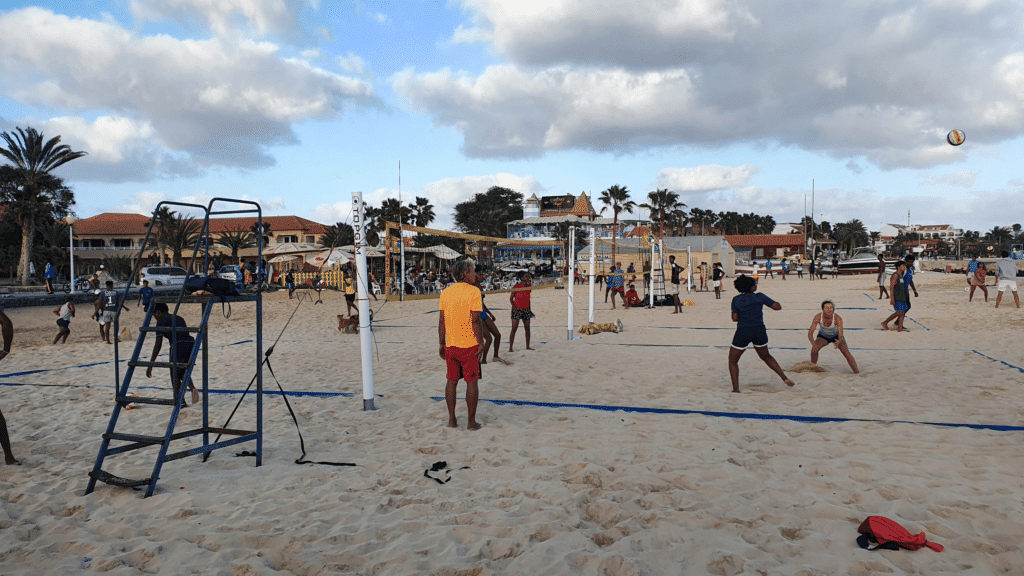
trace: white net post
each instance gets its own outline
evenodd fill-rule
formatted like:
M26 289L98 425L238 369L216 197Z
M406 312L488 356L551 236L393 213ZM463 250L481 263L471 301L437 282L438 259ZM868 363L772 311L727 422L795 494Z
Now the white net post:
M570 227L569 232L569 252L565 256L566 265L564 269L566 273L563 279L567 293L567 340L573 340L574 316L574 302L575 270L576 263L575 258L575 227Z
M359 316L359 328L362 372L363 394L363 410L368 411L375 410L374 401L374 387L371 342L371 324L369 303L368 299L369 279L366 256L367 250L365 235L364 208L361 192L352 192L352 207L356 271L357 305Z
M592 226L590 234L590 254L589 287L589 310L588 323L594 324L594 313L595 293L594 295L596 264L596 250L597 236L596 227Z
M690 246L687 246L687 276L686 280L687 286L686 286L688 295L691 290L691 286L693 282L693 276L692 272L693 268L692 261L692 257L691 253Z

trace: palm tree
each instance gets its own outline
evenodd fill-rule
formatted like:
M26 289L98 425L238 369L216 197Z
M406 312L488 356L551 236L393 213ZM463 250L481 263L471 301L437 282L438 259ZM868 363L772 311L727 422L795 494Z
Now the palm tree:
M986 239L993 247L995 252L999 252L1012 241L1012 233L1004 227L996 226L986 234Z
M618 234L618 215L622 212L632 213L637 204L633 201L629 200L629 192L627 188L616 184L601 192L600 201L613 210L613 225L612 248L611 256L612 262L616 262L616 241Z
M263 245L264 247L270 244L270 240L273 236L270 223L264 220L262 223L262 233L258 230L260 222L257 220L251 225L250 230L253 234L255 239L262 237Z
M71 190L65 186L62 180L49 173L64 164L87 154L81 151L72 151L68 145L61 145L59 136L44 142L43 134L30 127L24 130L19 127L16 134L4 133L0 134L7 144L7 149L0 148L0 154L14 165L0 180L5 183L2 198L20 226L22 233L21 255L19 261L19 280L24 286L29 280L29 266L36 225L45 215L60 217L66 216L74 200Z
M217 243L231 250L231 258L237 262L238 256L240 250L250 248L256 245L256 237L251 231L238 228L234 230L223 232L218 235Z
M700 225L701 235L706 235L707 229L713 225L716 217L715 213L710 210L705 210L695 207L690 210L690 221L696 225Z
M147 227L154 228L151 235L155 239L159 249L161 266L166 264L166 238L170 227L174 219L174 213L166 206L161 206L154 214L153 218L147 223Z
M194 247L202 224L196 219L182 215L176 214L171 221L165 231L166 235L164 239L168 248L172 251L174 265L180 265L183 252L188 249Z
M354 243L354 229L351 225L338 221L335 225L327 227L327 231L321 238L319 244L325 248L331 248L341 246L346 246Z
M417 197L414 202L407 206L408 220L414 225L418 227L427 227L435 218L434 208L428 198Z
M680 202L677 194L666 189L657 189L648 194L649 202L638 205L650 211L652 221L657 218L659 222L659 239L663 238L666 218L671 218L687 206Z

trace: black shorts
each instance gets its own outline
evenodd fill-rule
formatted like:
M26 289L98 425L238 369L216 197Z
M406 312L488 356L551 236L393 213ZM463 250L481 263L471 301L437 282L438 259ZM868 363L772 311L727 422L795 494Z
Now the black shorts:
M57 318L56 323L59 327L63 329L68 328L69 324L70 326L70 320L58 319Z
M346 294L345 296L345 300L350 303L354 302L355 300L355 294Z
M825 341L830 344L837 342L839 338L838 335L832 336L825 335L819 332L816 337Z
M738 349L746 349L751 343L756 347L766 347L768 344L768 338L765 325L754 327L738 327L734 336L732 343L732 347Z

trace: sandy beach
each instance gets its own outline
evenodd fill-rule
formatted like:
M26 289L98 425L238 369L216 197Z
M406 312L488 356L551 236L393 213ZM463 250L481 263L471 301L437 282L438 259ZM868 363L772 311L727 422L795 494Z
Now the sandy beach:
M298 304L281 290L265 297L264 345L278 341L270 362L285 391L348 394L291 396L310 460L355 463L353 467L294 464L301 453L295 426L280 396L265 396L264 466L235 454L251 444L164 464L156 495L100 484L90 496L83 493L114 403L113 346L102 343L89 311L80 306L67 345L50 345L57 330L51 309L7 309L16 329L13 353L0 363L0 401L21 466L0 466L0 573L7 575L106 573L116 574L607 575L715 574L719 575L1024 574L1024 441L1024 431L942 426L938 423L1024 427L1023 313L1008 294L996 310L994 289L968 304L964 276L922 272L904 333L882 331L879 324L891 312L870 275L815 281L766 279L759 290L783 304L782 312L765 311L772 353L786 371L809 358L808 326L824 298L834 299L862 374L853 375L841 354L830 346L821 351L822 373L788 373L797 385L789 389L749 350L740 361L742 394L732 394L725 359L734 328L729 316L731 277L720 301L710 291L685 295L696 304L673 316L670 308L613 310L597 295L596 322L622 321L626 331L567 339L566 290L544 289L533 293L532 347L526 352L522 326L508 353L509 303L504 293L487 297L502 332L502 355L513 365L484 365L477 432L446 428L443 361L437 357L437 301L373 302L376 411L362 411L359 336L338 333L336 315L345 311L343 295L326 291L324 305ZM254 306L236 303L229 318L214 309L210 339L210 387L216 391L244 390L256 369ZM868 515L884 515L946 547L944 551L865 551L856 546L857 526ZM146 406L124 413L120 426L151 434L166 426L169 408ZM109 459L105 468L126 477L148 477L155 449ZM236 403L237 392L210 394L211 421L219 426ZM171 394L166 369L133 381L155 395ZM451 481L442 485L423 475L437 461L447 461ZM586 291L576 286L576 326L586 321ZM133 304L120 320L135 333L143 315ZM197 426L200 409L183 409L178 429ZM251 425L251 411L244 408L232 427ZM181 314L194 325L199 309L193 305ZM177 449L202 444L194 438L174 444ZM277 389L265 372L265 390Z

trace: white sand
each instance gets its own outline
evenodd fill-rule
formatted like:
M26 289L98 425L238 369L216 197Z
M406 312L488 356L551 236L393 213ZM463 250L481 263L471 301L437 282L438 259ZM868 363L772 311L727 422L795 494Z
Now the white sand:
M40 369L46 372L0 378L1 403L21 466L0 466L0 574L72 574L87 570L126 574L763 574L1024 574L1023 433L884 421L1024 425L1021 394L1024 372L971 351L1024 367L1020 341L1024 310L966 299L964 277L922 272L905 334L878 330L890 307L878 303L872 275L813 282L795 279L762 281L761 290L783 304L782 312L765 311L773 353L785 370L809 359L806 330L823 297L835 299L862 374L853 376L840 353L830 346L820 353L824 373L790 373L797 387L789 389L749 351L740 361L742 394L730 394L725 348L733 337L728 305L735 292L690 294L696 305L675 316L670 308L611 311L599 295L596 321L622 319L627 331L567 341L565 290L536 291L532 352L525 351L522 327L508 354L508 296L489 296L503 333L502 353L514 366L487 364L481 384L481 398L722 412L868 419L833 423L479 403L480 432L448 429L443 396L444 368L436 347L436 300L386 304L377 312L376 411L363 412L358 336L338 334L335 316L345 308L339 294L327 293L327 305L302 304L272 357L273 369L288 391L350 392L352 397L292 397L311 460L354 462L358 467L300 466L296 430L280 397L266 396L264 466L232 455L250 444L165 464L156 496L100 484L91 496L83 493L112 407L113 365L75 366L111 360L113 347L99 342L95 323L80 311L67 346L49 345L56 330L50 310L7 310L17 328L14 352L0 364L0 375ZM236 305L230 320L217 316L211 336L211 388L243 389L254 373L253 344L227 345L254 338L253 306ZM856 547L856 527L867 515L886 515L946 546L945 552L868 552ZM146 406L124 414L118 430L155 431L166 425L169 409ZM265 342L274 341L295 306L280 291L265 300ZM109 458L105 468L128 477L148 477L155 449ZM239 396L211 394L212 422L220 425ZM444 486L422 476L439 459L455 469ZM135 381L170 393L165 369ZM178 430L198 425L200 410L183 410ZM577 288L577 325L585 321L585 291ZM231 427L245 427L252 410L249 402ZM121 322L137 326L142 315L133 309ZM178 450L201 443L194 438L174 444Z

